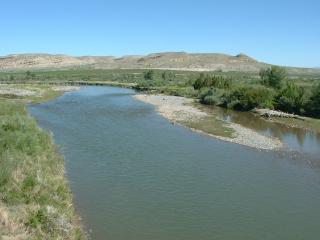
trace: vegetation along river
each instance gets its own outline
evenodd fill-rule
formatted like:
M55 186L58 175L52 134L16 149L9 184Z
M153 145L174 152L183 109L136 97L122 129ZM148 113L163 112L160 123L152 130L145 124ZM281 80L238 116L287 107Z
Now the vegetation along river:
M311 153L295 154L289 151L262 151L223 141L201 134L193 132L185 127L174 125L156 113L153 106L138 101L133 98L134 90L110 87L83 87L80 91L68 93L57 99L43 104L30 106L31 113L43 128L53 132L56 142L65 156L67 174L75 199L76 207L91 238L97 240L165 240L260 239L309 239L319 239L320 233L320 167L318 163L319 139L307 133L298 136L295 132L288 129L281 136L286 142ZM279 133L276 126L271 123L269 130L266 126L259 130L269 134L273 132ZM227 118L241 122L241 115L222 113Z

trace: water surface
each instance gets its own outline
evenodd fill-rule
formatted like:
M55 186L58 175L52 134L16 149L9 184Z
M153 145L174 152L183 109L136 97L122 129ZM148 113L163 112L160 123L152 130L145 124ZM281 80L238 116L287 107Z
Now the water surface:
M287 153L261 151L217 140L191 131L183 127L172 124L157 114L152 106L133 99L134 90L109 87L84 87L78 92L69 93L53 101L30 107L32 115L35 116L41 126L53 132L56 142L60 145L65 156L67 173L75 199L76 206L92 239L99 240L206 240L219 239L223 240L290 239L319 239L320 233L320 171L306 160L293 158Z
M210 106L201 105L201 109L202 108L210 112L214 115L226 121L240 124L243 126L250 128L265 135L275 137L281 140L289 150L298 152L307 155L307 157L314 159L314 158L319 159L320 153L320 133L300 128L292 128L280 123L269 121L265 119L255 115L250 112L244 112L234 111L229 109L225 109L220 107Z

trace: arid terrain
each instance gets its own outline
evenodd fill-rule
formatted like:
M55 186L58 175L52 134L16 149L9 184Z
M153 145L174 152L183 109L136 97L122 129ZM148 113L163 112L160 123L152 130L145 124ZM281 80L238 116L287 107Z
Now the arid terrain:
M159 69L184 70L193 71L229 71L252 72L258 72L261 68L269 66L269 64L258 61L244 54L239 54L235 56L215 53L197 53L191 54L183 52L169 52L165 53L155 53L144 56L126 56L118 58L111 56L88 56L76 57L64 55L36 54L27 54L11 55L0 57L0 71L27 70L54 69L68 69L72 68L99 69L144 69L148 68ZM320 72L320 69L304 68L291 68L290 66L289 71L309 73Z

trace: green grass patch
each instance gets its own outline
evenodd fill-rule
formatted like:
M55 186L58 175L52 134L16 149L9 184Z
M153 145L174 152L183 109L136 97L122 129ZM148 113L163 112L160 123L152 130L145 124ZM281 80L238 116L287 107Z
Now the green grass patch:
M64 176L64 161L53 142L51 135L39 128L35 120L29 116L26 107L21 103L15 102L8 100L0 100L0 209L0 221L2 224L0 230L0 237L9 236L18 236L22 233L25 233L28 239L83 239L84 235L78 223L78 219L72 206L72 195Z
M184 121L180 123L182 124L193 129L199 130L203 132L217 136L232 138L233 138L234 134L234 130L232 128L228 127L228 124L222 120L217 119L213 116L209 116L196 120Z

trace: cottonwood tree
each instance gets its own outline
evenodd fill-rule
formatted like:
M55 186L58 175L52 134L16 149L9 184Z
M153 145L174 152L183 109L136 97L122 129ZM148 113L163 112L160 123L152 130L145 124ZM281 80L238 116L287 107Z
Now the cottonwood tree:
M263 84L270 87L277 89L281 89L282 85L283 87L283 82L285 81L287 77L287 73L285 69L285 68L277 66L272 66L271 68L263 69L261 69L259 74Z

